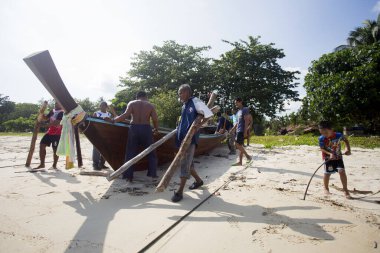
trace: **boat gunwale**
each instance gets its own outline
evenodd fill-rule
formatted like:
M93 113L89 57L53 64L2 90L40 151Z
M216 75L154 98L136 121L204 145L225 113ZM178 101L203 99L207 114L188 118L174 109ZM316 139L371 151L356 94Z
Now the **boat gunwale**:
M89 116L84 120L86 121L93 122L110 125L113 126L127 127L128 128L132 125L128 123L119 123L121 122L116 123L112 123L100 118ZM200 137L200 138L205 139L212 139L221 137L224 134L218 134L220 133L214 134L202 134L201 132ZM159 128L159 132L165 134L166 134L174 130L175 129L165 128Z

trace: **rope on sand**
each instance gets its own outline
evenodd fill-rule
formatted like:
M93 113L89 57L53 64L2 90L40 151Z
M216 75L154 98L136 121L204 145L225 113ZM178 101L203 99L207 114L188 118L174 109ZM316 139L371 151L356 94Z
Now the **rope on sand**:
M181 222L192 213L208 200L213 196L221 189L237 179L236 177L229 177L229 179L223 184L219 187L207 197L203 200L197 205L189 211L173 224L155 238L138 252L141 253L146 251L150 248L155 244L163 237ZM246 164L244 168L232 174L236 175L242 173L252 165L253 159L248 163Z

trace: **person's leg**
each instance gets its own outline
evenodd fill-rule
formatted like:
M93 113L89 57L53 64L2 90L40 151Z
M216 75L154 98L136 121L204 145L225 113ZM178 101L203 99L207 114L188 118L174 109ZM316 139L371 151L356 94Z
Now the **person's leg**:
M53 169L57 169L57 163L59 158L56 153L57 151L57 147L54 147L53 145L53 161L54 159L52 167Z
M177 191L178 194L182 195L185 185L191 174L191 169L193 162L193 158L195 150L195 144L191 144L184 155L182 160L181 161L181 180L179 189ZM200 180L199 176L198 176L193 167L193 172Z
M198 174L197 173L194 167L194 166L193 162L190 168L190 173L193 178L194 176L194 178L197 183L201 183L202 181L202 180Z
M192 143L186 152L180 162L180 166L181 170L180 175L180 185L177 191L174 192L174 196L171 198L172 202L177 202L182 201L184 188L188 179L190 175L190 168L192 161L192 155L190 158L190 154L192 150L196 150L191 147L196 145L193 144Z
M147 175L149 177L156 178L157 176L157 158L156 151L152 151L148 156L148 163L149 165ZM143 149L145 149L149 147L153 142L153 136L151 126L146 126L144 130L144 133L140 134L141 138L141 144L143 147Z
M126 162L133 158L137 155L138 142L136 130L134 125L132 125L129 129L128 136L126 152L126 156L125 161ZM127 179L128 181L132 181L133 179L134 166L131 166L127 171L123 173L123 179Z
M187 178L185 177L181 177L180 180L180 185L177 191L175 192L181 195L183 195L184 188L186 184L187 180Z
M99 159L99 166L101 169L105 169L109 167L105 166L105 159L104 158L100 153L99 151L100 158Z
M329 181L331 174L326 174L325 172L323 179L324 187L324 191L326 195L330 195L331 193L329 191Z
M36 169L43 168L45 168L45 163L46 153L46 149L47 145L42 143L40 143L39 152L40 163L39 166L36 167Z
M251 145L250 144L250 130L248 130L247 137L247 146Z
M339 169L339 173L343 188L343 190L345 194L346 197L349 198L351 197L347 187L347 176L344 169Z
M60 138L60 136L58 135L55 135L51 136L51 137L53 153L53 163L52 167L53 169L57 169L57 163L59 158L56 153L57 151L58 146Z
M98 170L100 169L99 164L100 156L100 152L94 147L96 146L93 146L92 159L93 163L91 164L93 164L93 168L94 170Z
M232 154L236 154L235 138L235 133L233 133L231 134L230 143L232 150L231 149Z
M35 169L45 168L46 149L46 147L51 145L51 141L50 136L51 135L45 134L41 140L40 143L39 152L40 164Z

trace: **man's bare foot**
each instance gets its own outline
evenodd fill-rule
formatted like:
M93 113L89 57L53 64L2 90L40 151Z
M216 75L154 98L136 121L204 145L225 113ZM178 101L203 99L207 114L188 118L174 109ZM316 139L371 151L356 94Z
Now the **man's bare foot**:
M35 170L41 169L45 168L45 165L44 164L40 164L40 165L32 169Z
M252 156L248 156L250 155L246 156L246 158L249 162L250 161L252 160Z
M329 191L329 189L325 189L324 191L325 195L330 196L331 194Z
M50 167L49 170L58 170L57 166L55 165L54 165Z
M231 165L232 166L242 166L242 163L238 162Z
M349 191L345 191L345 195L346 199L352 199L351 195L350 195Z

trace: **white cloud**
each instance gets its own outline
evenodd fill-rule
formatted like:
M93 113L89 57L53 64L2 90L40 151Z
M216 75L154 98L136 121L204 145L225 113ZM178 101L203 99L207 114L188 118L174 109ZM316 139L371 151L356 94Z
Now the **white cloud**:
M372 10L375 12L380 12L380 0L374 5L374 6Z

